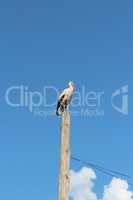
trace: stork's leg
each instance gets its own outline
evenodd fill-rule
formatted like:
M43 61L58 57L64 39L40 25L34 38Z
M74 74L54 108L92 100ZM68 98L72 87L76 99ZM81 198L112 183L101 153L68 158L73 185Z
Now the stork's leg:
M66 99L65 104L65 110L67 108L68 102Z
M62 112L64 112L65 106L64 104L61 104L60 108Z
M62 112L64 112L67 107L67 100L66 100L62 102L60 106L61 113Z

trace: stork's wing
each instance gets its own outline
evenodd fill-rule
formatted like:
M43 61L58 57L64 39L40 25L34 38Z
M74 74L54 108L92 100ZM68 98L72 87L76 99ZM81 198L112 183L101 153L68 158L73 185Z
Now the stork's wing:
M58 111L60 106L60 101L58 101L56 109L56 115L58 116L59 115Z
M56 112L57 116L61 115L59 113L59 109L64 107L63 104L63 100L65 96L65 94L62 94L57 103ZM65 104L64 103L64 105L65 105Z
M64 91L63 89L63 93L62 91L58 99L56 110L56 114L59 115L59 112L58 111L61 105L61 104L66 92L66 88Z

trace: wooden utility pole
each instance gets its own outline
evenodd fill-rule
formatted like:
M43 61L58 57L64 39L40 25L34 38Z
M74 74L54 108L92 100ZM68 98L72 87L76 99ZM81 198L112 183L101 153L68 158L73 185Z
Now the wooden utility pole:
M61 118L61 148L60 163L60 167L59 184L59 189L58 200L68 200L69 186L70 178L69 178L70 160L70 113L68 112L64 112Z

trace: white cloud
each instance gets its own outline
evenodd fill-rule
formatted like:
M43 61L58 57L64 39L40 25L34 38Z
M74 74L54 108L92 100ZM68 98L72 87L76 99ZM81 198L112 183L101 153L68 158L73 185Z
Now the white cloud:
M94 171L93 170L89 168L84 167L78 172L71 170L70 175L70 197L74 200L98 200L97 196L93 191L94 183L95 178L96 180L96 175ZM104 192L102 196L102 199L98 199L101 200L133 200L133 192L129 191L128 185L127 181L116 178L113 178L109 185L105 186L104 188Z
M83 168L78 172L74 172L76 171L71 170L70 175L70 198L71 196L73 200L97 200L96 194L92 191L93 187L93 180L97 178L96 177L95 172L91 169L85 167Z
M133 200L133 194L132 192L128 190L128 183L125 181L120 179L114 178L113 179L109 185L107 186L105 186L105 188L103 196L103 200Z

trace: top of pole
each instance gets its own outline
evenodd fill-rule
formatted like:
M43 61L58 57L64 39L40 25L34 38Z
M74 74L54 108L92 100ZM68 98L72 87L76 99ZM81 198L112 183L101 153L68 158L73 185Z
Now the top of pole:
M70 113L68 111L66 111L64 112L63 113L61 117L62 119L62 124L69 125L70 123Z

